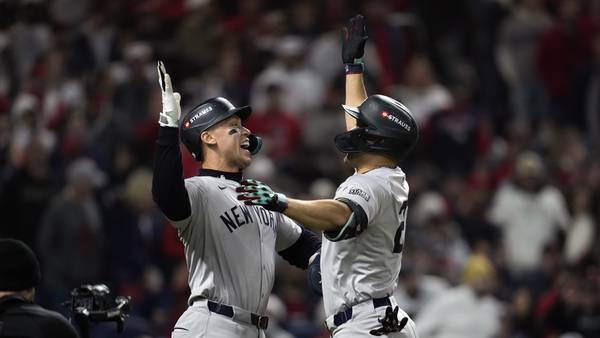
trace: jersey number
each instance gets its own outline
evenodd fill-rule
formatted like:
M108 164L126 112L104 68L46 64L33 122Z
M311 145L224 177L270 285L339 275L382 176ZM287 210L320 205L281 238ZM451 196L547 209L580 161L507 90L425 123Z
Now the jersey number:
M408 205L406 200L402 205L399 214L404 220L401 222L399 227L396 232L394 239L394 244L393 253L401 253L403 249L404 238L403 234L405 229L405 224L407 209Z

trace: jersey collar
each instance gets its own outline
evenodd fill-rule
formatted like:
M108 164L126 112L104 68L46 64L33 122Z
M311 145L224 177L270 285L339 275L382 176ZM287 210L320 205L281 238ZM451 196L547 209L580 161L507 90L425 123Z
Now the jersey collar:
M220 178L222 177L228 180L230 180L238 182L238 183L242 181L243 177L243 173L241 172L228 172L217 170L200 168L198 172L199 177L200 176L210 176Z

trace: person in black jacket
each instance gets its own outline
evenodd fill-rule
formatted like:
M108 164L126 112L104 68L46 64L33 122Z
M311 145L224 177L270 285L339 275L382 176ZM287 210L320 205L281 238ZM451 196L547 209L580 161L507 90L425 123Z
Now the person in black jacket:
M78 338L77 331L66 319L56 312L47 310L33 303L35 288L41 280L41 274L38 261L33 251L22 242L14 239L0 239L0 337L7 338Z

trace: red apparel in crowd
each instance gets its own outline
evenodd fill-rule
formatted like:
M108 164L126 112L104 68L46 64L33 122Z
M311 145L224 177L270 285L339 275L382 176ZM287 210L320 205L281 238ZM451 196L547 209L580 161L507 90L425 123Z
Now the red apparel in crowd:
M548 29L542 36L538 46L537 59L537 68L547 93L551 98L558 98L566 96L570 88L572 74L585 63L590 54L590 38L592 35L593 26L586 20L579 20L571 29L565 24L561 22L555 24Z
M302 130L301 122L296 117L281 111L275 111L273 112L266 112L253 114L248 120L245 125L252 133L264 138L267 143L265 148L268 149L269 155L274 160L287 156L295 151L301 142Z

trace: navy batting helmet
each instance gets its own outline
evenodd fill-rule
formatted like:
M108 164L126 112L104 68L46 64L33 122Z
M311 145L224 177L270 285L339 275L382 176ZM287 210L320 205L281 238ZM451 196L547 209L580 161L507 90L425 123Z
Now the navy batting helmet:
M226 99L222 97L214 97L200 104L194 108L181 119L180 124L180 134L181 140L197 161L202 161L202 149L200 139L201 133L220 122L236 114L244 122L251 114L251 107L248 106L236 107ZM262 139L252 133L249 137L250 145L248 149L252 155L257 154L262 145Z
M359 107L342 106L346 112L357 119L357 128L335 136L335 143L338 149L344 153L373 152L385 153L401 160L411 151L418 139L418 126L407 108L399 102L389 97L382 95L373 95L367 98Z

